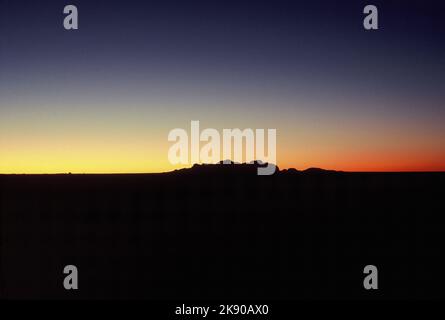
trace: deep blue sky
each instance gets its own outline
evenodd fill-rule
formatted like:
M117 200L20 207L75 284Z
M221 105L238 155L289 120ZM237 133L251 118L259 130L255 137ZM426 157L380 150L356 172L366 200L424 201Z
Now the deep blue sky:
M43 149L38 161L48 162L53 158L62 162L76 154L77 163L87 171L99 170L97 165L89 165L87 153L94 149L99 163L125 146L130 155L118 163L110 162L104 171L144 170L139 149L146 148L156 154L156 165L147 164L148 171L168 168L163 159L167 133L171 128L188 126L191 120L199 120L207 127L226 128L241 127L278 129L282 165L299 167L309 165L328 166L341 169L370 170L411 170L443 168L445 133L445 26L443 1L185 1L0 1L0 145L3 149L4 161L0 160L0 171L43 171L53 167L28 166L27 161L13 169L17 159ZM379 9L379 31L365 31L362 26L363 6L374 3ZM74 3L79 9L79 31L63 30L63 6ZM57 166L57 170L69 169L71 165ZM61 145L70 144L68 151Z

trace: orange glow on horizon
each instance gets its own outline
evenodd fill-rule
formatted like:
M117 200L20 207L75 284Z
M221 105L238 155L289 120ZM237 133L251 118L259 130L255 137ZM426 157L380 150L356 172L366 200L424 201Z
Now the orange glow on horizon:
M59 128L46 131L5 130L0 133L0 168L0 174L19 174L90 173L159 173L192 166L193 165L171 165L168 160L168 151L173 143L167 141L166 131L170 130L162 127L147 131L143 126L136 128L123 127L121 131L108 128L102 132L97 129L78 131L71 130L64 132ZM277 139L277 164L280 169L294 168L300 170L315 167L332 170L362 172L437 171L445 171L445 151L437 147L442 140L438 134L432 139L409 139L402 136L389 137L382 136L348 135L343 132L330 132L325 130L306 135L290 130L279 129ZM301 136L300 141L293 138Z

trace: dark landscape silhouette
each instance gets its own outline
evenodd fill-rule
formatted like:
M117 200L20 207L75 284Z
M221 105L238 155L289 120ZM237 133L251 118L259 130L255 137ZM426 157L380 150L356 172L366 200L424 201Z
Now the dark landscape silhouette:
M445 265L443 259L445 244L443 233L445 206L443 199L445 173L357 173L330 171L314 168L302 171L293 169L279 170L272 176L257 176L256 169L260 163L221 165L195 165L191 168L160 174L121 174L0 175L0 225L1 229L0 292L3 298L62 298L220 299L336 299L445 298L443 273ZM79 268L79 291L66 291L63 287L63 267L70 263ZM370 263L379 268L379 291L363 290L363 267Z

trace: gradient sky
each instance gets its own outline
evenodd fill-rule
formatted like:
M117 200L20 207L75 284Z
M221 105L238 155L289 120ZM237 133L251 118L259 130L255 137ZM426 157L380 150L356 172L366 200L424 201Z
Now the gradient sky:
M444 1L278 1L186 1L40 1L0 0L0 173L117 172L161 172L178 168L168 163L167 152L172 143L167 141L168 132L175 127L189 130L191 120L200 120L202 128L277 128L277 164L282 168L293 167L300 169L311 167L353 171L444 171L445 167L445 7ZM74 3L79 8L79 30L67 31L63 28L63 6ZM363 8L367 3L379 7L379 31L363 30Z

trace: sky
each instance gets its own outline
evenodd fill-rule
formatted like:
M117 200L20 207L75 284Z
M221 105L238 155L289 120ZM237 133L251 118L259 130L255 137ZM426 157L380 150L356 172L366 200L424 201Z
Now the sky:
M189 130L191 120L199 120L202 128L277 129L277 163L279 167L303 169L311 167L350 171L445 171L445 26L443 1L284 1L280 0L258 1L193 1L109 1L44 1L0 0L0 173L90 173L163 172L186 166L169 164L168 151L172 144L166 137L174 127ZM379 11L379 29L370 31L363 29L363 8L368 4L375 4ZM69 4L77 5L79 13L79 29L67 31L63 26L63 7Z

